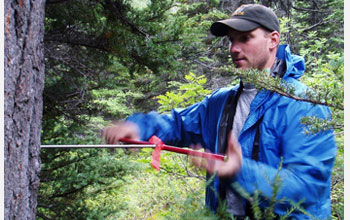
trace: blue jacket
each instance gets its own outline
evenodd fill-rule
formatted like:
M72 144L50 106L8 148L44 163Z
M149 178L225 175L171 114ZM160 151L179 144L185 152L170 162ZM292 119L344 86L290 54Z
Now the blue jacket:
M336 146L332 130L311 135L304 134L305 127L299 122L301 118L307 116L315 116L327 119L331 118L331 112L327 107L291 99L266 90L261 90L252 101L249 114L238 139L242 149L243 158L241 171L230 180L237 183L252 195L255 190L262 192L265 199L261 203L261 207L266 206L273 193L271 185L278 172L281 159L283 163L279 173L282 184L276 199L286 198L296 203L303 200L302 205L306 212L317 219L329 219L331 215L330 196L332 168L336 154ZM135 114L127 119L138 124L141 132L141 139L146 140L155 134L166 143L178 146L188 146L193 143L199 143L205 148L215 153L225 153L225 147L220 146L222 134L221 129L227 125L227 118L223 113L227 99L237 94L239 86L229 88L221 88L200 102L185 109L173 110L171 114L163 115L153 112L146 114ZM283 77L285 81L295 86L297 94L303 92L307 87L296 80L304 73L305 67L303 58L291 54L289 46L280 45L277 55L277 59L286 60L286 71ZM259 161L252 160L252 150L256 129L256 123L262 118L260 125L259 152ZM213 210L217 209L218 201L213 190L208 187L206 193L206 204ZM276 214L283 215L290 206L289 202L277 204L274 210ZM296 219L310 219L300 212L293 212L292 217ZM215 178L210 187L219 190L220 178Z

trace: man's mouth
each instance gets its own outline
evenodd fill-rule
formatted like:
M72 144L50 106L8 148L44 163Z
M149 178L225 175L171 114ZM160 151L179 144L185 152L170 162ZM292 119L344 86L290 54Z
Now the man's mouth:
M246 59L244 58L235 58L234 57L233 62L238 62Z

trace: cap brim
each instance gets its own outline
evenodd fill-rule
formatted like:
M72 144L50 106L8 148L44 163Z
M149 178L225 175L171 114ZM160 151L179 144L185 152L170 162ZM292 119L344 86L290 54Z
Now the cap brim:
M211 33L216 36L223 36L227 35L229 28L242 32L245 32L253 30L260 26L259 24L248 20L235 18L230 18L232 19L228 19L219 21L213 23L210 29Z

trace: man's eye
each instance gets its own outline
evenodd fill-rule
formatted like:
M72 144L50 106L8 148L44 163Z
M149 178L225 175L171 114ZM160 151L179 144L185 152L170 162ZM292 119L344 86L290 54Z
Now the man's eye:
M241 36L239 40L241 42L245 42L249 40L249 36L245 35L243 36Z

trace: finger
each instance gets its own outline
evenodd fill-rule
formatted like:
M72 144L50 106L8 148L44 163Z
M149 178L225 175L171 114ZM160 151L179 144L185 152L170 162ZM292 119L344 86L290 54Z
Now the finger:
M106 138L106 137L108 133L108 129L109 131L110 127L105 127L102 131L102 135L101 133L102 138Z
M237 156L241 157L241 147L238 141L232 132L230 132L228 138L228 149L227 151L228 157L233 156L233 157Z
M207 158L206 160L208 165L207 164L208 169L207 170L209 169L211 172L215 172L216 168L216 163L218 162L214 159ZM211 153L211 151L207 149L205 149L206 154L207 153Z
M117 144L119 140L118 136L114 134L112 134L112 142L111 140L110 144Z
M193 151L189 151L188 153L190 160L197 160L198 158L198 156L196 156L197 151L196 150L201 148L201 145L199 144L192 144L189 146L192 150L193 148Z
M120 138L125 137L131 139L139 140L140 138L139 134L140 132L138 127L135 123L129 122L125 122L122 127L118 127L123 129L119 129L120 134L119 137Z
M107 127L104 132L104 136L105 140L108 144L111 142L111 139L112 135L111 137L112 131L111 133L112 127Z
M197 167L201 169L207 169L208 165L205 159L198 157L191 156L190 158L191 164L192 164Z
M230 176L238 172L241 166L242 162L242 156L241 147L238 141L232 133L233 132L230 132L228 138L228 144L227 155L228 159L227 160L222 166L218 167L218 175L221 176Z
M108 127L104 129L103 133L103 137L106 143L108 143L109 135L109 131L110 127L109 129Z
M203 148L201 144L197 143L198 144L192 144L189 146L191 149L198 150Z
M111 128L110 130L109 128L108 137L108 144L116 144L119 139L117 133L117 132L115 128Z
M200 168L201 168L200 162L198 158L191 156L190 155L190 160L191 164L192 164L197 167Z
M198 153L195 157L193 151L190 151L189 154L191 163L197 167L201 169L207 169L208 167L208 160L202 157L198 156ZM202 149L203 149L202 145L198 143L196 144L191 144L190 147L191 148L195 150ZM207 152L210 150L206 150Z

